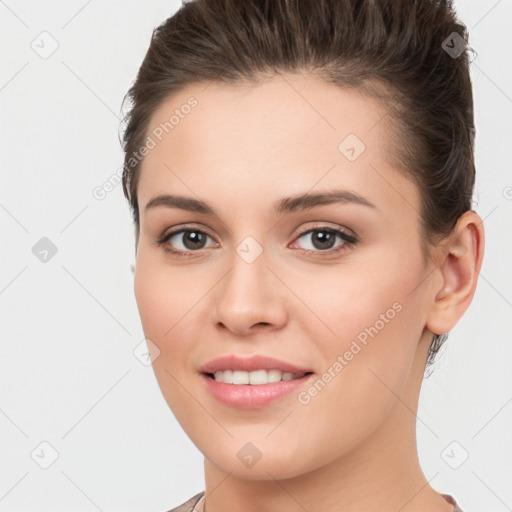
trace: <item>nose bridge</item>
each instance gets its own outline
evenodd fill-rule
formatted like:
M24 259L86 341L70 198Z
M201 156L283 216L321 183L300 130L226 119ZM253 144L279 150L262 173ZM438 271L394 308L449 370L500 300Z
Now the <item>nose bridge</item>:
M246 308L253 310L268 294L268 278L269 270L267 269L268 259L268 255L261 244L252 236L247 236L236 246L231 259L231 270L227 276L224 286L223 294L228 303L231 301L231 307L236 307L241 313Z
M278 324L283 322L284 304L277 280L267 265L271 265L268 252L253 236L247 236L235 247L230 262L230 269L220 285L215 298L215 321L223 323L226 327L241 333L257 323Z

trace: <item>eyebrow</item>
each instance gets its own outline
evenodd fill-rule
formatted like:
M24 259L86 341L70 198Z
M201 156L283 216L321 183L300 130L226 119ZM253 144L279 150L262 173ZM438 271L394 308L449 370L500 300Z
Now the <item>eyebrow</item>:
M272 213L276 215L310 209L318 206L338 203L345 204L349 203L361 205L372 208L378 209L374 204L364 197L356 193L346 190L333 190L328 192L310 193L305 193L293 196L283 198L274 203ZM216 211L207 203L201 200L183 196L164 194L153 198L145 205L145 211L158 207L163 206L210 215L217 215Z

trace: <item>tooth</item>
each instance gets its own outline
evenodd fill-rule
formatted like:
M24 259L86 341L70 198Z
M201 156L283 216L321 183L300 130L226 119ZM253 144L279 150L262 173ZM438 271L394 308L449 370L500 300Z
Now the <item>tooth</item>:
M282 380L292 380L294 375L293 374L293 373L288 372L284 372L282 375Z
M249 372L249 383L253 385L265 384L268 382L267 377L267 371L265 370L259 370L255 371Z
M249 384L249 373L245 371L234 371L233 374L233 384Z
M278 382L280 381L282 376L282 372L279 370L272 369L274 370L268 370L268 382L270 383L274 382Z

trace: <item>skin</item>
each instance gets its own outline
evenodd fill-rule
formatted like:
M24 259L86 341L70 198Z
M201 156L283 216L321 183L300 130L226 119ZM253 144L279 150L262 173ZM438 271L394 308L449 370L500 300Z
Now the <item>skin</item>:
M453 509L428 482L419 465L415 434L418 399L432 333L449 332L467 309L475 292L484 246L482 220L474 211L464 213L450 237L432 249L432 260L426 260L421 250L420 191L405 175L392 166L385 140L388 119L386 107L309 75L280 75L258 85L192 84L167 101L152 115L150 129L157 126L194 95L199 104L144 158L138 191L141 224L137 246L134 288L144 332L160 352L152 364L163 396L187 435L204 455L206 511L216 512L276 510L285 511L449 512ZM255 354L270 355L313 370L320 377L367 327L371 326L396 303L403 307L308 404L301 404L295 392L266 407L249 410L231 408L217 401L205 387L197 368L215 357L235 353L243 357ZM327 191L336 187L363 195L375 208L353 203L336 203L280 215L270 213L274 201L298 193ZM208 202L218 214L212 215L163 206L144 211L145 205L158 194L178 194ZM190 255L179 260L154 242L162 233L176 231L187 222L209 234L202 248L195 249L181 233L165 243ZM312 234L300 235L312 228L339 228L359 237L357 244L348 247L338 236L331 248L316 244ZM337 148L341 141L353 132L367 148L351 163ZM236 253L236 248L248 235L256 239L264 252L250 264ZM249 441L263 454L255 465L246 468L236 454Z

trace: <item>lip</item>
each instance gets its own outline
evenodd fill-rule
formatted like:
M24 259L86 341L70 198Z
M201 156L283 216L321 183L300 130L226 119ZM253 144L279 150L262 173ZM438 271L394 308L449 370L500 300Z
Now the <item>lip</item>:
M201 377L207 389L219 401L231 407L243 409L251 409L263 407L284 397L296 391L310 381L314 374L310 368L303 367L268 356L256 355L249 357L242 357L232 354L213 359L198 369L202 373ZM213 374L217 371L234 370L251 372L262 369L267 370L277 369L283 372L289 372L295 374L308 373L301 378L258 385L244 384L228 384L216 381L208 374Z
M205 373L200 376L209 392L220 402L231 407L241 409L254 409L263 407L284 398L300 388L307 385L314 376L314 374L309 374L302 377L286 381L282 381L259 385L238 385L219 382Z
M199 371L204 374L212 374L218 371L231 370L248 371L248 372L262 369L267 370L277 369L283 372L288 372L298 374L312 372L312 369L300 367L290 363L269 356L257 355L244 358L231 354L213 359L202 366Z

